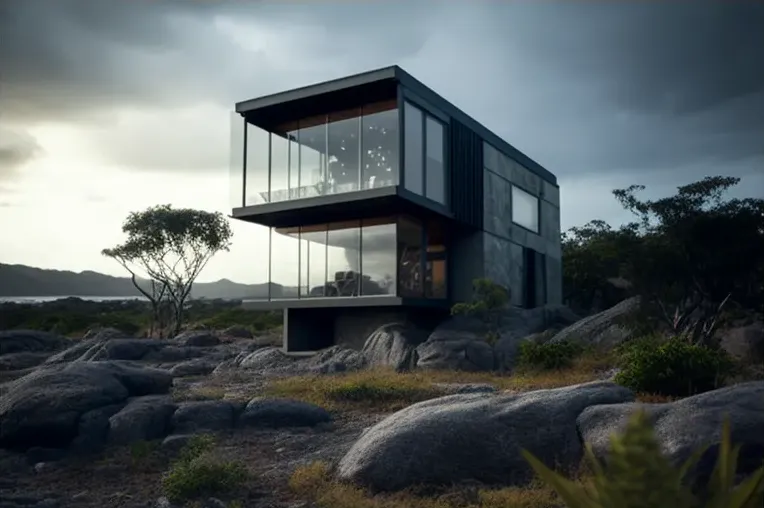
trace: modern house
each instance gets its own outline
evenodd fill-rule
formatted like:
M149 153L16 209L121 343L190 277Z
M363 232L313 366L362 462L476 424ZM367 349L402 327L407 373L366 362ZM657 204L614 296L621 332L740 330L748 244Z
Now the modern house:
M237 103L232 128L232 163L233 217L265 227L260 253L270 261L253 266L269 284L262 301L247 301L249 308L284 308L284 347L287 352L310 352L338 343L358 344L378 325L402 319L431 325L446 315L454 302L470 299L473 278L486 277L509 288L514 305L528 307L561 302L560 194L555 176L397 66L394 66Z

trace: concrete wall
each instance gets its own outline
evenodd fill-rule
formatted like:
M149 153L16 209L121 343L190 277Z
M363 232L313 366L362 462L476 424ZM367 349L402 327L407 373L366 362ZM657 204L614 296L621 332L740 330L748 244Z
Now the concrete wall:
M487 143L484 147L484 249L484 276L510 288L512 295L512 302L519 305L523 302L523 278L524 268L523 247L528 247L544 255L544 273L537 274L536 303L561 303L562 298L561 279L560 213L559 188L545 181ZM540 204L540 225L538 235L511 222L511 188L513 184L537 197Z
M361 350L370 334L382 325L397 322L408 323L423 331L422 342L436 325L448 316L449 309L389 307L338 307L334 308L294 308L285 310L284 337L285 351L293 353L317 351L334 345L340 345Z

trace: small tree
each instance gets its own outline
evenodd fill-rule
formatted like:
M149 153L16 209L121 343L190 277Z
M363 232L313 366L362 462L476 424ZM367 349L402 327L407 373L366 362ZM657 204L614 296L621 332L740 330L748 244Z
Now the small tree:
M225 217L219 212L214 213L191 209L174 209L169 205L159 205L140 212L132 212L124 222L122 230L129 237L122 245L101 251L104 255L114 258L131 273L134 285L151 301L155 321L159 318L162 311L162 304L165 300L171 309L174 326L173 333L178 334L182 326L184 306L190 295L193 283L215 253L229 249L232 231ZM136 268L140 269L150 281L151 291L142 290L137 281Z
M478 318L484 321L488 325L489 329L487 339L489 343L494 343L498 339L501 317L501 311L506 306L510 299L510 293L508 289L485 278L481 278L473 280L473 294L471 302L462 303L458 303L453 306L451 310L451 315L464 315Z

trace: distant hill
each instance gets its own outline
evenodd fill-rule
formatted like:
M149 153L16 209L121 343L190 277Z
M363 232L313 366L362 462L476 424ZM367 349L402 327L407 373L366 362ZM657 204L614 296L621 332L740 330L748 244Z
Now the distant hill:
M111 276L91 271L75 272L35 268L23 265L0 264L0 297L85 296L113 297L118 296L140 296L129 278ZM225 279L214 282L194 284L191 297L213 299L217 298L234 299L264 298L268 293L268 283L250 285L237 283ZM279 285L274 285L274 292L281 292L285 289Z

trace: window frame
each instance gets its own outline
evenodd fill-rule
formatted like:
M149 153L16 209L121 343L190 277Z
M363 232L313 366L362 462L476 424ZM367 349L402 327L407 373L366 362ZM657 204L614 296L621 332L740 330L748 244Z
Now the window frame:
M514 183L510 182L511 188L511 220L512 224L534 234L539 235L541 230L541 202L540 198L522 187ZM515 212L514 214L515 198L514 193L515 189L535 199L536 203L535 210L536 208L536 221L537 229L535 230L515 221Z

